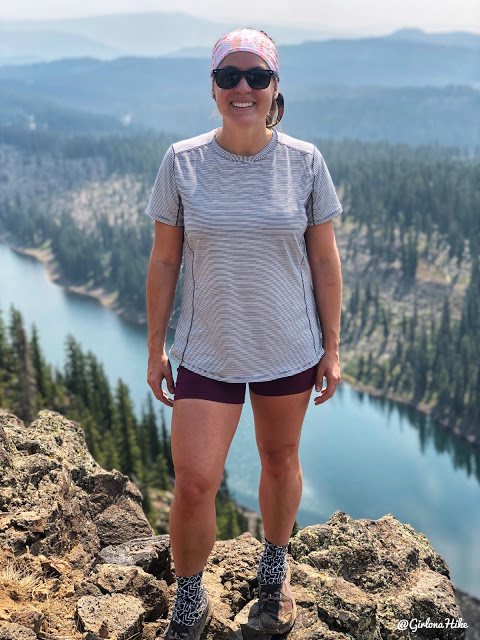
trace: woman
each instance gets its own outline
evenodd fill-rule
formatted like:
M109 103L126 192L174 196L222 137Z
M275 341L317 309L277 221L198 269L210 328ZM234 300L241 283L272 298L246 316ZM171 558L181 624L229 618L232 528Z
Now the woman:
M221 128L171 145L160 166L146 212L155 222L155 235L147 280L148 333L148 382L157 399L172 408L171 443L175 474L175 491L170 513L170 539L177 580L176 602L164 640L199 638L213 611L202 581L203 570L216 539L215 497L223 476L225 461L240 418L247 381L254 415L256 439L262 465L259 498L266 542L258 568L260 630L270 634L286 633L296 618L296 605L290 586L286 549L300 503L303 482L297 453L302 425L313 386L322 393L314 399L316 406L331 398L341 377L338 357L341 298L341 273L332 220L342 209L324 159L316 146L273 130L283 113L283 98L278 92L278 55L273 41L262 31L241 28L225 35L215 46L212 55L212 96L223 119ZM183 251L185 256L182 307L170 355L179 363L176 385L164 345ZM164 378L174 402L162 388ZM328 383L322 390L324 375Z

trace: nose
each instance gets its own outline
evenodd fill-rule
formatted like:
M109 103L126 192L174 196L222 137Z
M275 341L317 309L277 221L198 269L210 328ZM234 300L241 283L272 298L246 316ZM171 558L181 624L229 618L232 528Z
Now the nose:
M242 77L240 81L235 88L237 92L244 94L246 93L250 93L251 89L245 77Z

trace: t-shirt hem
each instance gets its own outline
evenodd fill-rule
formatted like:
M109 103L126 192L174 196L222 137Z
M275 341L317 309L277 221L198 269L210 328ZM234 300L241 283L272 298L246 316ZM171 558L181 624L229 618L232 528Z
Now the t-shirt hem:
M150 210L145 210L144 213L152 219L166 224L170 226L184 226L183 223L179 224L178 221L173 221L172 219L165 216L161 214L156 214L154 213Z
M271 374L265 374L260 376L248 377L242 376L233 378L219 375L205 370L197 365L189 363L178 354L171 347L169 354L174 360L193 372L206 377L223 382L236 383L264 382L286 377L300 373L317 364L325 352L322 345L319 355L305 364L298 366L293 369L282 372Z
M318 222L313 220L308 220L307 225L308 226L318 226L318 225L326 222L336 217L341 213L343 212L343 209L340 205L340 207L336 209L332 212L326 216L322 217Z

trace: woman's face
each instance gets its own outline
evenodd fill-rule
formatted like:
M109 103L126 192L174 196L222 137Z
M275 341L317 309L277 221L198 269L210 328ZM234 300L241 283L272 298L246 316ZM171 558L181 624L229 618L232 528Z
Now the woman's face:
M273 98L277 95L277 80L274 76L267 88L259 90L251 89L244 76L234 89L222 89L217 86L214 78L212 78L212 90L215 96L218 110L224 119L239 127L247 127L261 123L265 124L266 117L269 112ZM233 66L243 71L254 67L269 68L266 62L258 56L250 52L233 52L223 59L218 68ZM234 105L247 103L252 105L244 107Z

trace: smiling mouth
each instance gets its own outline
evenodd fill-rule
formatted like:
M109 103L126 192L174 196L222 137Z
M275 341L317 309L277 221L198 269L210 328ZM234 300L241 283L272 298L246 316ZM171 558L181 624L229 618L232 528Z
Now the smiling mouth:
M234 108L241 109L247 109L254 106L256 104L253 102L238 102L236 101L231 103Z

